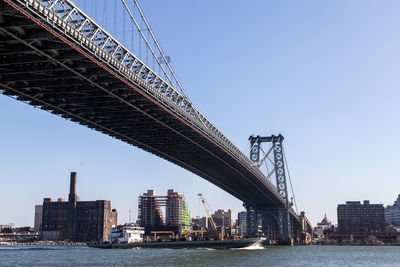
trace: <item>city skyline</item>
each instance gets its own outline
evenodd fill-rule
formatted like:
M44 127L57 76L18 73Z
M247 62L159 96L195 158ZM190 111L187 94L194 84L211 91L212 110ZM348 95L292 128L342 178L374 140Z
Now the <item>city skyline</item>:
M395 0L385 5L369 1L322 3L312 1L307 5L256 1L251 5L245 5L209 2L189 3L147 1L141 3L153 29L167 54L171 56L173 65L194 104L247 155L249 148L247 137L253 134L268 135L282 133L285 137L284 143L299 211L304 210L314 225L320 221L325 213L336 223L336 205L349 200L365 200L390 206L398 195L397 164L400 141L396 138L400 132L399 126L395 123L400 114L397 104L400 81L397 75L400 54L397 50L400 40L396 35L399 24L394 6L400 6ZM203 193L213 209L231 209L236 214L244 209L241 202L203 179L155 156L99 133L1 95L0 100L1 146L2 180L11 183L1 199L14 204L0 207L0 224L14 223L19 226L33 225L34 205L40 204L44 197L67 197L69 171L78 171L78 194L83 200L98 199L110 200L119 212L119 222L126 222L132 209L132 217L137 218L137 196L149 188L161 193L170 188L185 194L193 218L202 210L197 198L197 193ZM207 14L208 20L202 19L202 14ZM90 5L85 4L90 14Z

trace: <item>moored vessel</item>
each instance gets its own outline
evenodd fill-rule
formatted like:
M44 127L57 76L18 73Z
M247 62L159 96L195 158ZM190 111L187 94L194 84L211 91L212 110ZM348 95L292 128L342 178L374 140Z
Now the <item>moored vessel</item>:
M241 248L258 245L261 245L265 238L245 238L247 239L231 240L208 240L186 241L180 241L158 242L146 242L124 243L120 244L114 243L110 243L90 245L90 247L106 249L120 249L143 248L154 248L159 249L166 248L175 249L190 248L194 249L199 248L222 249Z
M139 242L143 242L143 236L146 230L142 227L138 226L134 224L124 224L126 225L121 225L116 227L112 229L110 234L108 237L108 242L112 244L123 244Z

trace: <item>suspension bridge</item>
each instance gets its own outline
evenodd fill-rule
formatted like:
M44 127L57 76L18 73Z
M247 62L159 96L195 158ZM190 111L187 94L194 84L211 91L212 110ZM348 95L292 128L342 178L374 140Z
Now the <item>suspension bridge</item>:
M250 137L251 149L250 158L238 149L190 100L169 63L136 0L129 2L119 1L118 14L123 13L123 33L127 22L132 38L116 38L71 0L0 0L0 92L6 95L108 135L156 155L196 174L243 201L247 211L248 235L258 235L261 220L263 234L272 239L290 239L311 228L310 224L304 216L293 209L293 204L289 197L286 176L282 136ZM274 165L267 176L258 168L267 158ZM262 157L261 143L270 143L271 147ZM271 182L271 175L275 175L276 183Z

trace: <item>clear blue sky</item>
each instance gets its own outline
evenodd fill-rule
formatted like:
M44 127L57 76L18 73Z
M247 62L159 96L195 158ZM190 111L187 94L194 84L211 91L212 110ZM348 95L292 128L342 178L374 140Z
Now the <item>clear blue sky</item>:
M194 104L240 148L247 153L249 134L267 135L281 133L285 136L285 146L299 209L305 211L314 224L323 218L324 213L336 223L336 205L349 200L369 200L373 203L391 204L400 192L399 165L400 109L398 105L400 98L400 33L399 1L276 1L163 1L147 0L140 3L156 35L167 55L171 56L174 68ZM129 145L4 96L0 96L0 145L1 187L0 224L33 225L34 204L40 204L44 197L68 197L69 171L78 171L78 194L82 200L108 199L119 212L119 223L127 222L130 208L133 219L137 218L137 196L149 188L155 189L157 193L164 194L169 187L185 193L193 217L200 211L197 193L202 192L214 210L231 208L235 212L242 210L242 203L204 180L178 167ZM103 1L96 1L99 5L96 9L91 2L76 1L92 15L103 16ZM108 19L109 28L114 27ZM112 13L112 7L106 11Z

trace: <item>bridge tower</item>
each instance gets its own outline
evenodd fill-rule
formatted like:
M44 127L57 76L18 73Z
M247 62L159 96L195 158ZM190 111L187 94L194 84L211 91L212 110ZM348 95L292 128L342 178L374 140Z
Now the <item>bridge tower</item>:
M265 137L257 136L250 136L249 139L251 147L250 152L250 159L254 162L257 167L260 167L266 159L268 159L269 155L273 152L273 170L268 175L269 178L272 174L275 174L276 180L276 184L278 192L285 201L285 205L282 207L272 207L268 208L262 207L254 207L245 203L244 206L247 211L247 232L249 236L256 236L258 232L258 226L261 219L262 221L264 234L270 239L275 239L275 235L269 230L274 228L273 221L275 220L278 225L278 238L288 239L292 239L292 228L289 211L292 204L289 200L286 178L285 165L283 151L283 144L284 137L280 134L276 136L273 135ZM260 158L261 146L265 141L273 145L262 158Z

